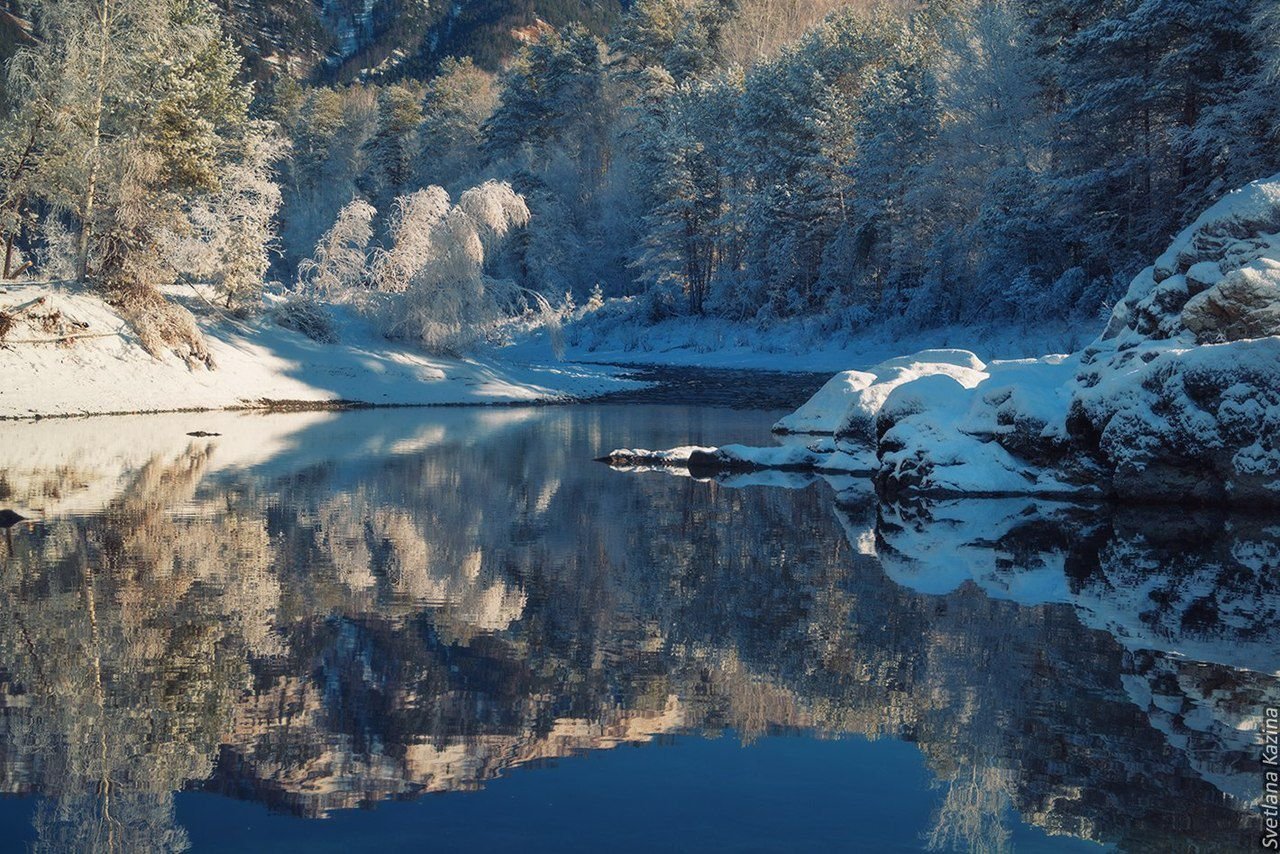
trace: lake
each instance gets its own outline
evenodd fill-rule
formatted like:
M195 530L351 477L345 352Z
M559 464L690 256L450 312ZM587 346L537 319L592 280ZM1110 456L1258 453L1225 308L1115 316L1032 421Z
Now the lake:
M774 473L704 481L662 472L622 473L592 461L612 448L765 442L780 411L637 399L621 405L274 414L215 413L0 424L0 505L41 512L6 531L0 580L0 848L49 851L653 850L812 851L1236 851L1259 847L1264 780L1258 729L1280 701L1280 523L1265 517L1008 500L881 505L863 482Z

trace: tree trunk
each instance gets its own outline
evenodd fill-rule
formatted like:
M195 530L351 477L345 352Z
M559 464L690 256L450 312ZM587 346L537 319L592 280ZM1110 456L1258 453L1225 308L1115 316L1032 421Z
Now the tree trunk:
M87 179L81 216L81 225L78 243L78 276L82 281L88 278L89 250L93 216L95 212L98 180L99 176L102 121L105 103L105 76L109 45L112 9L112 0L100 0L97 11L100 34L95 99L92 117L89 157L89 174Z

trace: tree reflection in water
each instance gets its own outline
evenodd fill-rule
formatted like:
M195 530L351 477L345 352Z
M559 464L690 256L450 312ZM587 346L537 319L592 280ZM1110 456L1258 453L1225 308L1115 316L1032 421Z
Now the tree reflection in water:
M35 820L40 851L183 850L189 840L174 818L174 793L201 787L309 816L427 792L472 790L517 765L676 734L733 731L747 741L784 730L914 741L943 793L934 828L921 828L922 846L1008 851L1012 821L1143 851L1205 850L1249 844L1256 836L1257 726L1265 705L1280 705L1280 531L1266 520L1004 500L880 507L857 483L788 478L765 485L619 473L583 462L639 436L661 447L701 431L758 433L767 417L696 409L580 407L569 409L283 417L213 416L223 437L186 439L171 420L148 419L147 441L100 435L89 466L82 426L43 425L38 460L21 465L22 436L6 451L5 496L45 512L41 523L14 529L0 576L0 783L6 793L43 795Z

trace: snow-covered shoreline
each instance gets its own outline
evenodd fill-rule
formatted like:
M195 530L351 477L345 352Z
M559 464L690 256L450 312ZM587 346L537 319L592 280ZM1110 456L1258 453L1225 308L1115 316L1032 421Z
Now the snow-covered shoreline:
M988 362L965 350L931 350L836 375L803 407L777 424L779 433L816 437L774 448L698 448L676 452L617 450L604 459L627 468L656 466L732 472L773 469L871 474L882 496L1018 496L1112 498L1135 502L1269 506L1280 504L1280 179L1279 175L1250 184L1219 201L1176 237L1169 249L1136 277L1099 338L1077 354Z
M45 298L37 308L28 310L0 346L0 420L77 416L248 409L315 409L363 406L496 405L561 402L639 387L618 368L540 361L518 362L491 356L472 359L438 358L386 339L354 313L340 312L341 340L335 344L318 343L261 317L240 321L197 309L197 319L216 367L210 368L170 353L159 359L147 353L117 313L89 291L48 285L10 285L0 292L0 311Z

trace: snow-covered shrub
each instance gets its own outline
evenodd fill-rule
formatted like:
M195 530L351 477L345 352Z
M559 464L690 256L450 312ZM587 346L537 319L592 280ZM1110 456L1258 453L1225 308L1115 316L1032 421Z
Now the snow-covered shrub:
M644 320L650 325L682 315L687 311L687 301L682 286L675 281L667 280L654 285L643 295L642 301Z
M154 289L138 286L113 288L110 302L137 335L143 348L154 357L161 358L168 352L172 352L192 363L200 363L211 369L216 367L203 335L190 312L181 306L167 300Z
M273 320L280 326L297 331L309 338L320 343L337 343L339 339L337 326L332 315L327 307L315 297L308 294L294 293L275 305L271 312Z

